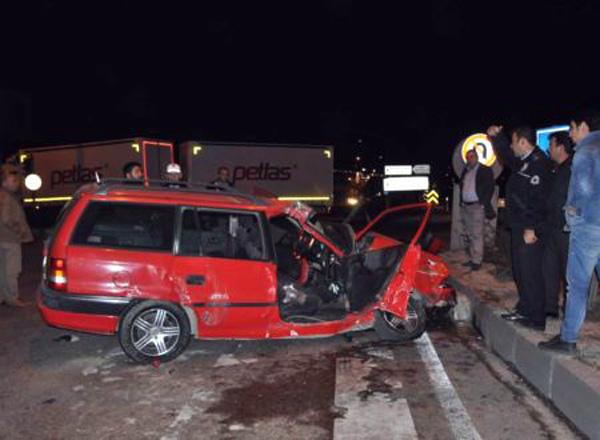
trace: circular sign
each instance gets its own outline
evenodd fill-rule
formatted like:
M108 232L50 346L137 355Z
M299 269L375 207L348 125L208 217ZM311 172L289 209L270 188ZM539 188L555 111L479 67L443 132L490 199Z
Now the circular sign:
M462 160L466 163L466 156L467 152L474 149L477 152L480 163L489 167L493 166L497 158L492 145L486 134L479 133L469 136L463 143L461 149Z
M497 178L501 173L503 168L494 151L492 143L486 135L482 133L478 133L470 136L460 142L456 147L452 156L452 167L457 176L461 176L466 164L466 153L473 149L477 150L479 161L482 164L491 167L495 178Z
M36 191L40 189L42 185L42 180L40 176L36 174L29 174L25 179L25 185L28 190L32 191Z

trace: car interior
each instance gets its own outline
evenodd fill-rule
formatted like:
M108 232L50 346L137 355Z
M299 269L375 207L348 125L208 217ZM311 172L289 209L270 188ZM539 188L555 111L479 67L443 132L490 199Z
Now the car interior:
M376 300L395 271L407 246L395 246L376 251L366 251L373 239L368 233L357 245L357 251L340 259L325 244L320 242L305 231L292 219L286 216L272 218L270 223L278 267L278 298L281 316L286 321L302 323L339 320L344 318L349 312L359 311Z

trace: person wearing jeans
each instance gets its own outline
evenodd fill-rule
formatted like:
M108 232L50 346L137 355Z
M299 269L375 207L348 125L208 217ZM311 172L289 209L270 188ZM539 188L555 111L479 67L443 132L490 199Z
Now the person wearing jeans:
M568 196L565 208L566 223L570 231L570 244L567 267L567 281L568 287L565 314L560 334L547 341L538 343L541 349L572 354L576 352L576 344L585 319L589 287L594 268L600 268L600 127L600 112L588 111L575 116L571 121L570 136L577 145L573 161Z

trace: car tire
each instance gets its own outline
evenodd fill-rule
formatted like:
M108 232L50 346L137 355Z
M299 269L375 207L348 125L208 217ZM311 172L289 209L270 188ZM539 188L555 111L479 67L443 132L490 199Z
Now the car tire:
M191 334L189 321L185 311L175 304L155 301L145 301L133 305L124 314L119 324L118 335L119 342L124 352L133 360L138 363L167 362L173 360L183 352L189 343Z
M377 310L375 314L374 329L379 338L383 340L400 342L415 339L422 335L425 330L427 320L425 307L422 301L418 297L410 296L407 308L407 312L409 319L403 320L388 312Z

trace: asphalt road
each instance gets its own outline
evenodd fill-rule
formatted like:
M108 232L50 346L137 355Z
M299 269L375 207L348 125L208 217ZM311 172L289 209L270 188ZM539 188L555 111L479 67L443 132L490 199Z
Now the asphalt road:
M116 338L75 333L47 327L32 306L25 309L0 308L0 439L79 439L83 438L174 439L220 438L227 439L389 439L467 439L560 439L581 438L516 375L496 357L485 350L477 334L467 327L456 327L446 319L434 323L420 340L402 344L381 344L371 330L355 334L351 341L341 337L307 340L265 341L193 341L183 355L175 361L157 367L133 365L121 351ZM37 249L30 247L25 258L27 269L21 285L25 299L32 299L39 278Z

